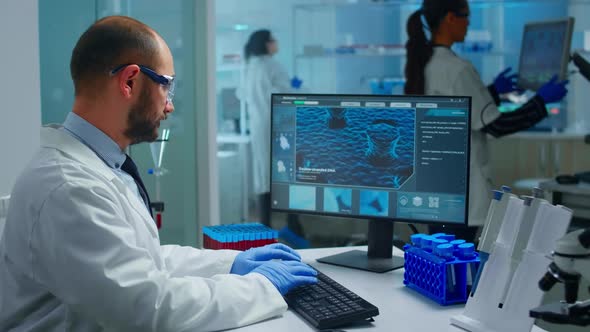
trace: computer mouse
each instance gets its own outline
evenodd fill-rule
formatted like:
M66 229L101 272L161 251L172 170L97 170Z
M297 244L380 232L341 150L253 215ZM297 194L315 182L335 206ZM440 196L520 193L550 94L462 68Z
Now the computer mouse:
M559 184L565 184L563 185L573 184L577 184L579 183L579 179L577 176L573 175L558 175L556 178L556 182Z

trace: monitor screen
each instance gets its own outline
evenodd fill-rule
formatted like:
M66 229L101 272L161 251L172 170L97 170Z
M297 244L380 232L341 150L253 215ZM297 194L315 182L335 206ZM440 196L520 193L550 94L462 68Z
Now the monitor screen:
M564 80L567 75L567 68L570 57L570 48L574 19L569 18L560 20L536 22L525 24L520 55L518 86L522 88L535 91L544 83L551 79L554 75L558 75L559 79Z
M384 221L402 221L413 223L467 224L470 147L470 97L366 95L273 94L271 116L271 210L276 211L369 219L369 253L373 245L383 249L391 259L393 230L376 228L372 236L372 226L385 227L394 223ZM385 235L380 241L373 238Z

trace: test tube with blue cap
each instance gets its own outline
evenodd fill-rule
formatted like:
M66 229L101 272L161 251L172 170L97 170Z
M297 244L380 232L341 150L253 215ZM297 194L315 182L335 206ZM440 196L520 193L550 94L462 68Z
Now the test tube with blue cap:
M470 243L466 242L459 245L458 244L457 251L457 257L464 260L471 259L475 258L476 254L475 251L475 247L473 243Z
M436 246L433 253L449 262L455 259L453 252L455 250L453 245L449 243L443 243ZM457 283L456 279L456 275L452 264L446 264L445 268L446 280L446 285L447 293L454 293L456 290Z
M414 234L410 236L410 241L413 246L419 248L421 247L421 242L423 237L428 235L426 235L421 233L417 233L419 234Z
M454 254L457 254L458 246L462 244L466 243L466 241L462 239L457 239L449 242L453 247Z
M440 233L442 235L437 235L437 238L445 240L449 242L455 240L456 238L454 234L450 234Z
M432 243L433 245L433 240L435 240L436 239L431 236L422 236L420 241L421 247L424 251L432 253L433 252L433 248Z
M472 243L462 243L457 248L457 258L460 260L469 260L474 259L477 255L475 251L475 245ZM473 283L475 278L477 274L477 268L474 263L467 264L467 271L465 271L466 275L466 283L469 289L473 288Z
M434 253L434 249L438 247L436 246L443 244L447 244L448 242L449 241L438 238L436 238L432 240L432 245L433 251Z

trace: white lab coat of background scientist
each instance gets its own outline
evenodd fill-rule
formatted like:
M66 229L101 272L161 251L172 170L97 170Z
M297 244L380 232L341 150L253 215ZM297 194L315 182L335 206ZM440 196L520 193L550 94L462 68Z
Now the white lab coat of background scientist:
M489 160L490 155L488 141L485 133L481 131L484 123L490 123L500 114L487 90L473 66L468 62L456 56L448 49L444 47L436 47L432 58L425 71L426 81L426 93L432 95L468 95L472 97L472 108L473 112L471 120L471 151L470 194L469 222L470 226L483 226L489 204L488 194L492 188ZM487 110L483 109L488 105Z
M246 64L243 74L241 88L238 92L238 96L246 102L252 146L253 168L253 182L255 194L262 194L270 192L270 164L271 106L270 102L271 94L281 92L285 93L294 92L301 83L295 78L291 81L285 69L272 57L278 49L275 41L268 30L260 30L252 34L245 48Z

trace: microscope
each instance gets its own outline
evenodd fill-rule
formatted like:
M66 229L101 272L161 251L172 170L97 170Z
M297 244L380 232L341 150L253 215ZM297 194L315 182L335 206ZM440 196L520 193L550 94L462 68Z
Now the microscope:
M552 256L553 262L549 265L548 270L539 283L540 289L546 292L559 282L564 284L565 290L565 301L544 305L530 310L530 317L537 318L552 323L585 326L590 325L590 298L585 301L576 301L579 288L579 283L582 277L590 281L590 228L569 232L556 242L556 246ZM581 51L575 51L571 58L581 75L590 81L590 63L587 52ZM590 143L587 136L586 143ZM590 175L587 171L585 175Z
M551 323L584 326L590 325L590 299L583 301L577 301L577 296L579 287L579 283L582 277L590 281L590 228L568 233L556 242L556 247L552 255L553 262L549 266L547 272L539 282L540 289L546 292L552 288L558 282L563 283L565 287L565 301L545 305L535 308L530 311L530 317L537 318Z

